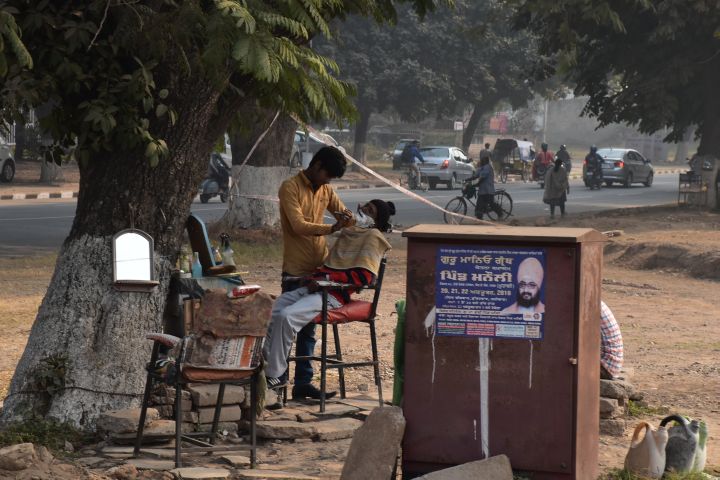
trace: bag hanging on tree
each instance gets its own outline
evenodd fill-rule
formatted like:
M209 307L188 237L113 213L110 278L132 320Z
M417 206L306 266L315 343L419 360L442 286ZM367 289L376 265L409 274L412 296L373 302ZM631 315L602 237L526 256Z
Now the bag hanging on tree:
M626 470L631 473L654 479L658 479L662 477L665 469L666 457L666 447L668 440L668 430L663 425L656 431L648 422L641 422L636 427L633 434L628 452L626 456L624 465ZM640 432L645 428L645 433L642 439L639 439Z

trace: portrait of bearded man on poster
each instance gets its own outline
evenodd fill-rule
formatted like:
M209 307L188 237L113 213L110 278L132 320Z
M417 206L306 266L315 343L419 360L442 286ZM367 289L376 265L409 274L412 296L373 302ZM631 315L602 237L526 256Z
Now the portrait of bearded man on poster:
M541 314L545 312L545 306L540 297L544 275L544 269L542 264L538 259L530 257L523 260L519 265L517 273L516 296L516 301L512 304L501 311L502 314L523 314L527 313L536 314Z

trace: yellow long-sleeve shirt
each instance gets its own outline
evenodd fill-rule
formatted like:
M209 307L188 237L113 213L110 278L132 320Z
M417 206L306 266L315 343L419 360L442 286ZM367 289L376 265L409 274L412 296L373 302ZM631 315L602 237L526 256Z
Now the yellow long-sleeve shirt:
M331 225L323 223L323 215L326 210L332 213L345 210L345 206L330 185L324 185L315 190L302 171L295 176L283 182L279 191L279 204L281 224L283 235L283 272L297 276L307 275L311 273L317 268L322 266L328 254L328 250L325 235L332 233Z

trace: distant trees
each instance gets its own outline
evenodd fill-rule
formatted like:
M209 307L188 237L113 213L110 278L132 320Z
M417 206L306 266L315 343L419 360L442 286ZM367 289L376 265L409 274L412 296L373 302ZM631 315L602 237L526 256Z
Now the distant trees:
M671 131L665 140L681 142L687 131L695 127L700 140L698 154L720 157L720 95L716 94L720 81L720 4L715 0L602 0L508 0L508 4L518 9L517 25L538 35L540 52L554 60L544 74L558 73L575 86L575 94L590 96L584 112L596 117L602 126L617 122L636 125L642 133L651 133L667 128Z
M520 107L532 97L532 75L530 69L535 60L535 44L532 34L512 30L513 10L497 2L457 0L454 9L434 11L421 21L411 11L402 11L395 27L379 26L360 18L352 18L336 26L337 33L335 42L323 42L316 47L319 52L337 60L342 78L355 86L357 93L355 102L358 112L355 136L354 157L364 158L370 114L391 108L406 120L415 120L431 115L449 114L471 108L472 114L463 134L463 146L467 148L483 114L489 113L502 99Z

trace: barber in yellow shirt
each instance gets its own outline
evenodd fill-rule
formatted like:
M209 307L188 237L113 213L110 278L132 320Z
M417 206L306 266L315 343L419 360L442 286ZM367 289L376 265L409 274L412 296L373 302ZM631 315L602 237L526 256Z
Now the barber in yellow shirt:
M328 252L325 236L355 223L352 213L345 206L329 184L334 179L342 177L345 172L347 163L344 155L338 148L327 146L320 149L313 157L307 169L282 183L279 192L281 226L283 234L283 259L282 292L292 291L302 286L296 278L308 275L323 265ZM309 361L297 361L295 368L295 380L292 392L292 399L320 398L320 390L311 384L313 369ZM297 333L296 356L308 356L313 355L315 344L315 324L311 323ZM326 210L337 220L333 225L325 224L323 220ZM326 398L331 398L337 392L326 392Z

